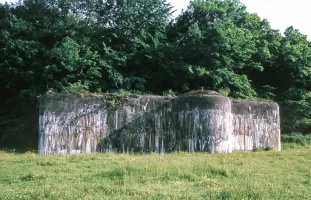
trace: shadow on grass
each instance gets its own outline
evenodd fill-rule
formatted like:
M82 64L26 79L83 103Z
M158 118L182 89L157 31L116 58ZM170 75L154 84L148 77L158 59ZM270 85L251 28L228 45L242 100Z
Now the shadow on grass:
M37 149L29 148L30 149L26 148L25 149L21 148L19 149L15 148L0 148L0 152L3 152L15 154L23 154L31 152L32 153L38 154L38 150Z

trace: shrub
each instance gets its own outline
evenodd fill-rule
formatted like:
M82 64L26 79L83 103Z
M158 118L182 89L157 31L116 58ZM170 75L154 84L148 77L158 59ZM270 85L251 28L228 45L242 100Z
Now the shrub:
M292 133L288 135L282 135L281 137L281 141L284 143L293 143L298 144L304 146L311 145L311 134L305 135L304 135L300 133Z
M74 83L69 83L69 85L68 86L64 88L64 90L70 93L82 93L89 92L89 87L90 83L88 82L84 82L83 84L80 80Z
M165 96L169 96L170 97L176 96L176 93L171 89L168 90L163 92L164 97Z

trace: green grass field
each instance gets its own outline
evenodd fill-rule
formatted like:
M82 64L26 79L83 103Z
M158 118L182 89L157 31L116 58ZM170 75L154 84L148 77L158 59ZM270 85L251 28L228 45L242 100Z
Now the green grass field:
M150 155L97 154L83 155L61 156L52 155L48 156L40 156L31 152L21 154L4 151L0 152L0 199L311 199L311 147L286 144L281 152L267 151L245 152L235 152L231 154L185 153L179 153L159 155L154 154Z

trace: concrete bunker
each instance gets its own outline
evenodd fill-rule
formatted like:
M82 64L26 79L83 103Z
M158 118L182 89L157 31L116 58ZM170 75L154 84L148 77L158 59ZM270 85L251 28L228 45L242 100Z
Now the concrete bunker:
M105 94L93 94L77 95L61 93L48 93L40 98L39 129L39 150L41 154L61 153L66 154L100 152L119 152L123 153L142 152L151 152L160 153L178 151L222 153L229 153L235 150L251 150L255 148L271 147L280 151L280 127L279 106L276 102L262 101L233 100L211 91L194 91L175 97L151 96L122 97Z

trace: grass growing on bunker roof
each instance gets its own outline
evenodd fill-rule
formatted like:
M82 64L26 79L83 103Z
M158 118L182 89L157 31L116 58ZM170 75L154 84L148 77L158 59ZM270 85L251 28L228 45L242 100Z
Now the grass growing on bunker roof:
M178 153L158 155L95 154L63 156L56 155L40 156L32 152L20 154L4 151L0 152L0 199L291 199L311 199L311 146L299 146L291 144L285 144L282 152L268 151L246 152L235 152L231 154L185 153Z

